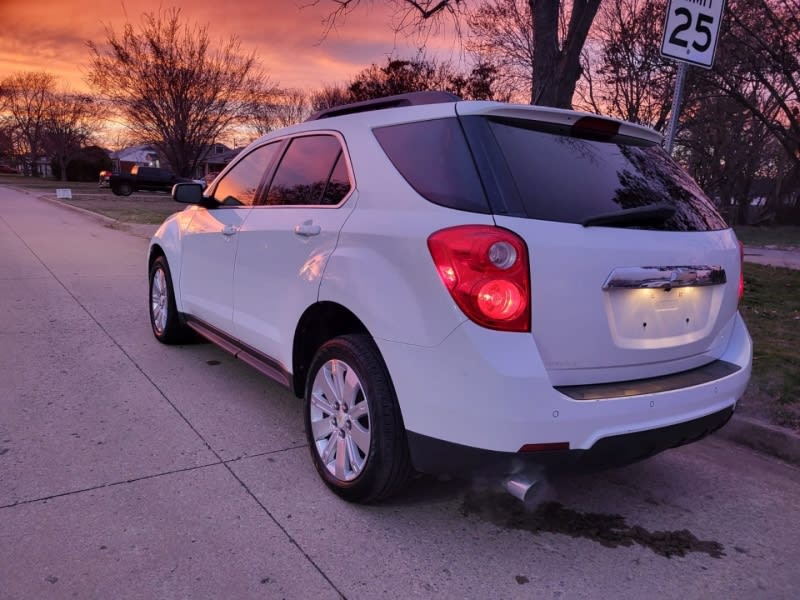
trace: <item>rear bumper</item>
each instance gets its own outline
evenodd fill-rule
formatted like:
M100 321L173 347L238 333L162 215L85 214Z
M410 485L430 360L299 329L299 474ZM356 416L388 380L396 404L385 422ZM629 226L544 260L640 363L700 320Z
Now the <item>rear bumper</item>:
M645 459L665 450L700 440L724 426L730 419L734 411L732 407L700 418L670 426L599 439L590 449L540 451L536 452L500 452L485 450L448 442L409 432L408 440L412 463L419 472L431 474L447 474L467 476L484 474L492 478L508 476L531 468L542 469L551 473L590 471L622 466Z
M414 466L423 472L459 472L473 461L472 456L484 455L474 461L478 467L494 455L501 463L525 461L560 464L577 462L584 466L614 464L607 454L619 455L618 464L624 464L701 437L725 424L750 380L752 344L742 318L736 314L725 351L719 356L709 356L706 366L670 376L611 385L554 387L542 362L531 334L496 333L465 321L440 346L430 348L377 340L392 378L409 438ZM551 456L542 452L523 456L520 450L528 445L560 448Z

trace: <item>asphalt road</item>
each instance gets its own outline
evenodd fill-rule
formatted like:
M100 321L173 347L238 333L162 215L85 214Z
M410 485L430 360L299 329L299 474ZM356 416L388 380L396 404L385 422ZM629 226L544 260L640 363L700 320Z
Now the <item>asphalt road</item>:
M511 498L482 486L420 478L396 502L368 507L349 505L329 493L314 473L304 441L300 401L210 344L172 348L159 345L150 334L146 310L145 240L70 210L0 187L0 599L129 598L566 598L796 598L800 584L800 470L714 437L627 468L589 476L565 478L548 485L538 508L527 510Z

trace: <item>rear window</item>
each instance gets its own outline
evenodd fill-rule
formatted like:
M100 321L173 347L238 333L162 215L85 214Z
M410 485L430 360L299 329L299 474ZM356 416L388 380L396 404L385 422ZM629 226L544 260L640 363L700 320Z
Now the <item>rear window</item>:
M703 231L725 229L727 225L698 185L658 146L627 145L613 142L596 141L538 131L526 123L490 120L489 129L512 180L524 214L530 218L580 224L591 218L632 209L666 204L676 210L667 220L634 225L638 228L678 231Z
M457 117L440 119L375 128L374 134L384 151L395 167L410 185L422 196L433 203L456 209L481 213L491 213L471 154Z

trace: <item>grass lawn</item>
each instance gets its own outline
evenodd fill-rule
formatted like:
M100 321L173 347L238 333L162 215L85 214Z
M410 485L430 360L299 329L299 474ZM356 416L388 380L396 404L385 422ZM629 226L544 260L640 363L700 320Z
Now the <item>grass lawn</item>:
M772 267L745 263L745 294L740 309L753 338L754 346L753 377L742 405L744 413L750 412L780 425L800 430L800 271L778 267Z
M787 226L762 227L748 226L738 226L734 227L737 237L747 246L761 246L796 247L800 248L800 226Z
M136 192L126 197L114 195L109 188L101 188L95 182L65 182L43 179L10 175L0 175L0 185L6 184L25 189L52 198L56 197L56 188L67 188L71 190L72 200L61 200L66 203L128 223L160 224L167 216L183 209L185 206L174 202L168 193Z
M160 224L168 216L183 209L186 205L178 204L167 195L146 195L142 193L135 193L126 197L116 196L110 193L102 195L75 194L73 190L73 200L63 200L63 202L110 217L125 223L154 224Z

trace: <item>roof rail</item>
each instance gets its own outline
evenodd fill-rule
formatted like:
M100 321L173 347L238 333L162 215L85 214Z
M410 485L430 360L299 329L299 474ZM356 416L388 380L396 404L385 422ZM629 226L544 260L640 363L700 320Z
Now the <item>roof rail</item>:
M382 109L450 102L457 102L462 99L454 94L442 91L422 91L396 95L341 105L319 111L311 115L307 120L308 121Z

